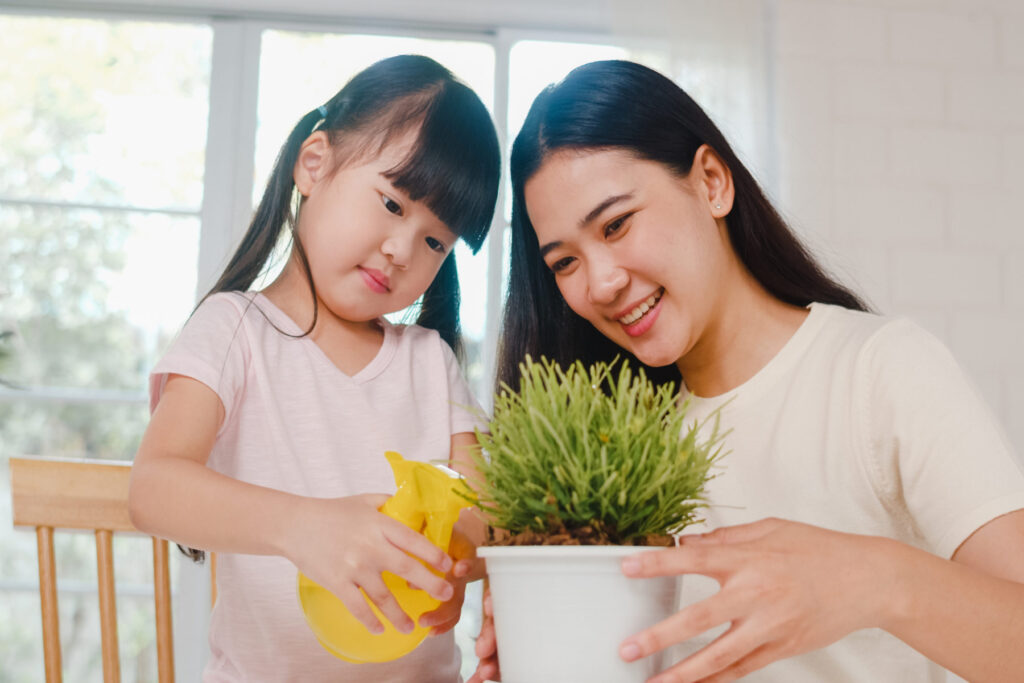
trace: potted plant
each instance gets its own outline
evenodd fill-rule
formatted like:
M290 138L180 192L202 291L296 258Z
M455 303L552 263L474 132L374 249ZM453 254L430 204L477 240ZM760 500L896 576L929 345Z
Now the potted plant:
M710 424L686 425L687 404L680 404L674 386L655 387L641 371L635 375L626 363L599 363L587 368L580 361L565 369L548 360L523 362L519 391L506 386L498 393L488 431L477 434L481 447L475 458L479 476L468 482L491 529L488 542L478 550L487 563L503 680L507 683L533 683L537 681L642 682L662 668L657 656L628 664L616 654L622 639L669 616L676 608L677 578L627 579L620 570L621 559L645 546L671 546L674 534L697 520L712 467L723 453L716 414Z

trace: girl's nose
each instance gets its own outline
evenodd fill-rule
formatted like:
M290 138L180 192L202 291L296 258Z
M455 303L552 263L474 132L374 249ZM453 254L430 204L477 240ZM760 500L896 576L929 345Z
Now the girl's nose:
M381 243L381 251L398 268L406 268L409 262L412 246L409 240L405 240L395 236L389 236Z
M627 285L629 281L629 275L625 269L613 263L597 263L591 265L589 272L589 284L588 295L591 303L604 305L613 302L618 295Z

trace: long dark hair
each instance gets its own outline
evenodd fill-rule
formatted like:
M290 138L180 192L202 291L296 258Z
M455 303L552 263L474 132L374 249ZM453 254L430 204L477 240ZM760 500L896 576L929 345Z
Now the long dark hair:
M487 235L493 215L500 175L500 150L493 122L478 96L442 65L425 56L403 55L381 60L356 75L324 105L307 113L295 125L279 153L265 191L247 231L221 276L205 297L217 292L247 290L264 270L283 231L288 230L312 293L314 313L307 335L316 324L318 309L315 285L302 242L295 231L296 214L291 210L295 191L293 172L303 141L316 130L326 131L333 147L352 157L377 150L415 125L419 134L407 158L387 174L391 182L415 201L423 201L439 219L467 243L476 254ZM458 310L460 297L455 257L451 252L422 298L416 323L436 330L458 354L462 348Z
M381 60L356 75L322 107L315 108L298 121L280 150L262 198L245 235L219 279L203 299L217 292L246 291L265 269L283 232L288 230L311 291L314 315L310 326L299 337L311 333L319 317L316 289L303 244L295 230L296 214L292 208L295 191L293 172L303 141L316 130L325 130L337 155L352 158L377 151L408 130L418 126L418 137L406 159L387 174L390 181L416 201L420 200L476 253L487 235L492 220L500 176L500 149L492 119L477 95L439 63L425 56L403 55ZM462 349L459 316L460 293L455 257L451 252L421 299L416 324L436 330L460 357ZM204 551L178 546L195 561L203 561Z
M564 365L579 359L586 363L623 357L658 383L673 381L678 385L681 378L675 364L657 368L644 365L571 310L562 297L552 274L541 258L538 241L526 209L524 186L550 154L561 149L624 149L641 159L659 162L679 176L688 175L698 148L707 143L732 172L735 191L734 205L726 220L731 245L744 266L771 295L786 303L803 306L816 301L867 311L867 307L856 294L830 278L788 227L713 122L693 99L667 77L636 63L614 60L589 63L573 70L562 82L547 87L535 100L514 143L510 160L513 197L510 270L497 377L498 384L518 388L519 364L528 353L535 358L544 355Z

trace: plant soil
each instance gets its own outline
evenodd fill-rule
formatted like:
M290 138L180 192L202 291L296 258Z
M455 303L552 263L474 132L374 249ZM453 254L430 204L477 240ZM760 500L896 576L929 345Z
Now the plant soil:
M486 546L542 546L563 545L567 546L600 545L650 546L663 547L670 547L675 545L674 537L666 534L650 534L629 539L624 542L612 538L606 530L591 525L570 529L561 524L556 530L544 532L528 530L513 534L504 529L489 528Z

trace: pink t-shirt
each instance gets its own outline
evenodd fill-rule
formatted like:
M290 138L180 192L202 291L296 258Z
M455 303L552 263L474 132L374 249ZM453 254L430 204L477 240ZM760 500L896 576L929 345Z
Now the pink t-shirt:
M366 493L394 493L395 483L383 453L390 449L416 461L447 461L451 434L471 432L478 424L479 407L461 376L454 354L435 331L415 326L398 326L383 321L384 341L375 359L352 377L341 372L311 339L286 336L303 331L262 294L232 292L213 295L199 307L151 375L151 408L155 407L169 373L187 375L211 387L222 400L226 416L208 461L208 467L239 480L305 496L340 497ZM297 597L295 565L283 557L233 554L218 554L217 599L210 623L211 658L202 678L208 683L235 681L370 682L450 683L459 680L460 656L451 634L427 638L414 652L391 663L356 665L338 660L322 648L304 620Z

